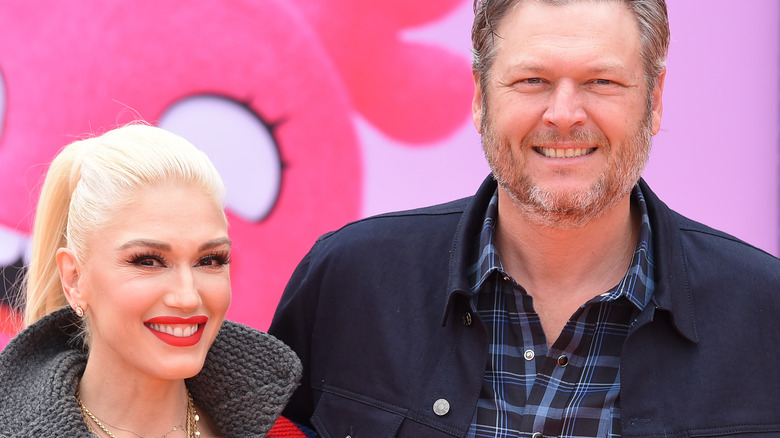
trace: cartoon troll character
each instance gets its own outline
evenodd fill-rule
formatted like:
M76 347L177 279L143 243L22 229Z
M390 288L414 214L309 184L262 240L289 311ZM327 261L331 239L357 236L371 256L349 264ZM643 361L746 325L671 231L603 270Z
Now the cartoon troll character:
M227 207L234 247L232 260L233 302L228 317L264 330L292 270L318 235L360 217L363 192L362 146L356 137L353 116L358 113L386 135L413 146L447 136L468 118L468 60L434 45L405 41L402 31L442 18L464 0L369 2L354 0L277 0L221 2L216 0L188 3L152 0L129 2L90 0L75 5L69 2L12 0L4 3L0 21L0 113L2 130L0 140L0 234L15 244L0 246L0 262L19 268L24 262L24 240L30 233L35 202L46 165L61 147L77 138L140 118L182 134L210 155L224 177L228 191ZM8 323L0 331L0 349L18 328ZM2 322L10 314L7 307L0 308ZM6 280L0 298L11 291Z

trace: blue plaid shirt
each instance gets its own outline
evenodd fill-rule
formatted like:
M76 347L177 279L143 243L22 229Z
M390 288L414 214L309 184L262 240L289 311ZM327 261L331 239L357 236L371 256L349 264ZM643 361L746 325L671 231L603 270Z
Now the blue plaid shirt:
M631 323L650 300L654 287L650 224L644 197L637 185L632 192L632 203L640 210L642 219L639 238L628 272L616 287L588 301L572 315L555 343L549 349L538 314L533 309L531 296L504 271L494 244L498 197L494 195L488 207L477 249L478 258L470 269L472 291L478 312L486 326L490 339L490 354L484 377L481 394L468 436L472 438L539 437L619 437L621 432L619 403L620 387L619 371L621 351Z

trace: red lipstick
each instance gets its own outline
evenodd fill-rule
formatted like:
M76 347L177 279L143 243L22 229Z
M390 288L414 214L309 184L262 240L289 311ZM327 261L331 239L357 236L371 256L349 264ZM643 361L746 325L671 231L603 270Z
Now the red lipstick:
M154 335L167 344L177 347L187 347L195 345L199 342L204 330L208 318L205 316L199 316L184 318L169 316L154 317L144 323L144 324ZM197 329L191 335L183 336L177 336L157 329L161 329L172 328L166 326L174 326L173 329L177 327L187 329L197 324Z

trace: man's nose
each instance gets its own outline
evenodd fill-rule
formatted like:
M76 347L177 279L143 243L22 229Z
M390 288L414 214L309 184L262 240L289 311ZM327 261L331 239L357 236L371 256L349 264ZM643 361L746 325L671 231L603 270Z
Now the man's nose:
M553 126L564 132L568 131L584 124L587 118L587 113L584 106L584 99L583 92L578 85L572 81L564 80L555 84L554 88L550 92L546 110L543 117L544 123L549 126Z

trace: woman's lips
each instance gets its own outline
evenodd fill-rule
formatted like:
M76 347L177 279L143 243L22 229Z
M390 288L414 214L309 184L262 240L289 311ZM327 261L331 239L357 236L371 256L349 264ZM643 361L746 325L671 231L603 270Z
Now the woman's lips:
M167 344L178 347L186 347L196 345L199 341L203 333L208 318L205 316L199 316L184 318L170 316L154 317L143 324L154 334L154 335Z

